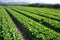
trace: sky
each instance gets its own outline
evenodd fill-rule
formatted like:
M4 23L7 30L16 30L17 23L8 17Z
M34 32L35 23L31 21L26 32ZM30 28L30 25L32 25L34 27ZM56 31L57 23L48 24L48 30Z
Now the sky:
M0 0L0 1L5 2L23 2L34 3L45 3L54 4L58 3L56 4L60 4L60 0Z

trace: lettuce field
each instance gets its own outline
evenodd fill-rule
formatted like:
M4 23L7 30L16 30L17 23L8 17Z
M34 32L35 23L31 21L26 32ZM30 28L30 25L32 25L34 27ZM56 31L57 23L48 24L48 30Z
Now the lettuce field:
M20 6L0 6L0 40L60 40L60 9L46 8L40 8L34 7Z

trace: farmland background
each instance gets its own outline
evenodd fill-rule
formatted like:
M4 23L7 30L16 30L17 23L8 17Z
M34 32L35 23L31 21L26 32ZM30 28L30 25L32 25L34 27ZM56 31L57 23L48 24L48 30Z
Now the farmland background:
M52 3L39 3L41 2L36 3L22 2L16 2L12 1L14 2L10 2L6 1L8 2L0 1L0 40L60 40L60 3L58 2L54 4Z

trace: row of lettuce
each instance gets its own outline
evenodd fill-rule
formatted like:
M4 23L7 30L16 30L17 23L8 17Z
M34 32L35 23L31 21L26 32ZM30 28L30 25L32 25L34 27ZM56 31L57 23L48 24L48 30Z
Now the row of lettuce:
M28 16L38 20L38 23L45 23L43 22L47 23L47 25L49 24L51 26L53 30L57 30L59 31L60 30L60 22L55 20L52 20L52 19L41 16L28 12L19 10L20 9L12 8L15 10L21 13L21 14L28 15ZM50 26L48 26L48 27L49 27ZM58 30L58 29L59 29L59 30Z
M60 12L60 10L56 9L48 8L41 8L33 7L21 6L14 6L16 7L28 10L33 11L40 13L47 13L45 14L51 15L55 15L59 16ZM49 13L50 14L48 14L48 13ZM58 13L58 14L57 15L57 13Z
M0 40L21 40L22 38L15 25L12 21L11 19L5 10L1 7L0 8Z
M60 15L59 14L60 14L60 11L59 10L49 9L48 8L31 8L31 7L22 7L20 6L20 7L14 7L22 10L27 11L34 13L34 14L40 15L40 16L42 15L49 18L60 21L59 17L60 18ZM20 7L21 7L21 8ZM57 14L58 13L58 14Z
M26 11L22 11L14 8L13 9L20 11L20 13L19 13L11 9L11 8L6 8L11 13L11 15L13 15L27 29L32 33L32 35L34 35L36 40L60 40L60 33L57 33L57 32L47 27L44 26L44 25L41 24L41 23L36 22L36 21L32 20L31 18L29 18L22 14L23 13L39 20L44 19L44 21L49 23L55 27L55 28L59 28L59 26L58 25L60 22L56 21L56 20L53 20L48 18L42 17L35 14L31 14L32 13L26 12ZM23 12L21 13L21 12ZM17 15L19 15L17 16ZM54 22L54 23L53 23ZM56 22L56 23L55 22ZM55 23L55 24L54 24ZM55 25L55 26L54 26Z

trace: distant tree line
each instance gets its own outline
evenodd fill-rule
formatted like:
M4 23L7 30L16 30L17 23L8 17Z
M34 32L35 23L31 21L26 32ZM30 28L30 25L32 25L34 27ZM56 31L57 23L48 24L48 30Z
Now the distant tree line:
M60 4L38 4L38 3L25 5L17 4L6 4L0 3L0 6L21 6L19 5L23 6L27 6L36 7L41 7L52 8L57 8L55 9L60 8Z
M60 8L60 4L30 4L26 6L38 7L42 7L53 8L57 8L55 9Z
M14 4L0 4L0 6L18 6L20 5Z
M0 6L21 6L18 4L11 4L5 3L5 4L1 2L0 1Z

